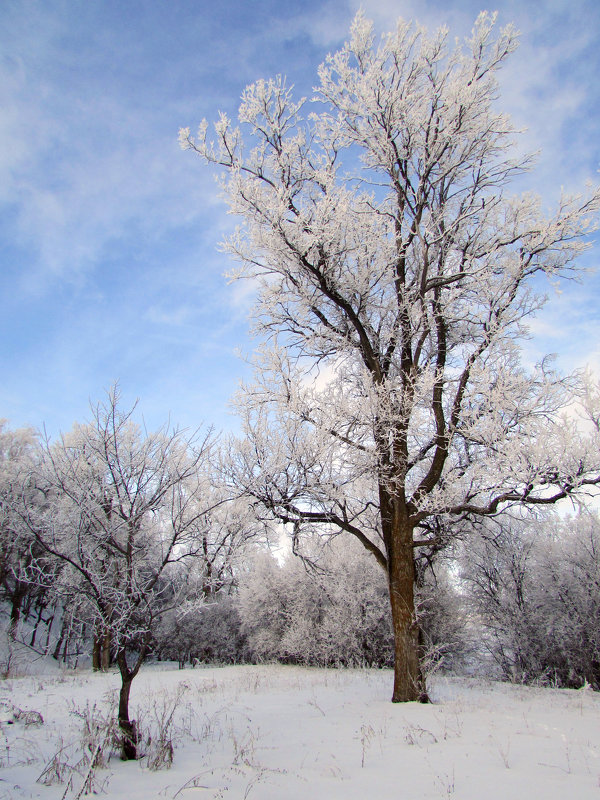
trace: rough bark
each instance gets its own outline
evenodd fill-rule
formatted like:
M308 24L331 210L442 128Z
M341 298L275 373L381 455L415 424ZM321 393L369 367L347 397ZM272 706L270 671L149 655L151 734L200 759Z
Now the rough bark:
M392 527L390 544L388 550L388 574L391 610L394 635L394 682L392 702L404 702L411 701L428 702L425 680L420 667L419 629L416 614L414 598L414 580L415 574L412 541L412 529L407 526L400 526L397 521Z
M119 714L118 718L119 726L122 732L121 755L121 760L135 760L137 757L137 733L135 720L129 720L129 699L132 680L123 678L119 696Z
M94 671L101 671L106 672L110 667L111 660L110 655L111 639L109 630L105 630L105 633L96 632L93 643L92 664Z

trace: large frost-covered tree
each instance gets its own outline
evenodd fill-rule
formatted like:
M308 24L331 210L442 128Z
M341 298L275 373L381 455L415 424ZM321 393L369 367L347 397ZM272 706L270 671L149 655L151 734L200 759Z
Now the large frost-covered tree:
M256 382L241 395L247 438L241 443L233 478L282 522L292 525L296 544L306 528L352 533L373 554L388 576L395 641L394 702L427 697L419 665L419 636L414 607L415 555L438 548L461 520L475 515L492 515L511 504L548 504L600 481L598 444L585 441L564 411L577 393L577 380L560 378L545 362L531 369L521 360L519 344L529 318L541 307L540 276L556 279L572 270L599 208L600 193L561 198L555 211L548 214L534 195L510 196L507 185L531 165L512 150L515 132L508 118L495 109L498 70L517 44L512 26L496 32L494 16L482 13L466 43L449 45L445 28L433 34L403 21L377 45L371 24L360 13L353 22L350 42L321 66L312 105L295 99L283 78L258 82L245 90L238 117L245 134L222 113L216 125L216 142L209 141L205 121L195 138L183 128L181 144L225 169L224 189L243 226L228 242L228 250L242 263L236 276L254 279L259 287L254 320L265 341L257 360Z

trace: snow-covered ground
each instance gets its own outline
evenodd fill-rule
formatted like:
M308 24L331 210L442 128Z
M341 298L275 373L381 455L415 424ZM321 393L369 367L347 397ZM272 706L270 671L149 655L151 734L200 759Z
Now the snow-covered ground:
M319 670L271 665L185 669L161 665L148 667L134 680L131 705L146 739L147 757L138 762L120 762L116 753L89 775L92 788L115 800L147 800L157 798L188 800L322 800L421 800L446 798L499 800L541 797L545 800L600 798L600 696L586 689L577 691L528 688L459 678L433 678L430 682L433 704L390 704L391 672L383 670ZM86 720L107 718L114 707L120 676L83 671L8 679L0 683L0 798L40 798L69 800L78 796L89 769L82 733ZM175 750L172 768L152 771L147 763L157 752L159 719L167 720L175 706L170 732ZM39 711L44 723L19 712ZM102 722L99 731L86 738L103 738ZM42 775L48 786L36 781Z

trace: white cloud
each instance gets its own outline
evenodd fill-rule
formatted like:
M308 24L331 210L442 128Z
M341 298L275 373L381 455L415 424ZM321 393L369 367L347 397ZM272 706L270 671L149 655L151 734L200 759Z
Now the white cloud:
M27 267L23 272L25 290L45 291L47 281L59 278L79 282L86 273L97 268L114 242L136 236L148 241L202 216L208 217L214 202L215 189L210 174L194 167L176 145L178 121L173 108L155 109L150 98L136 97L123 90L118 80L98 76L88 82L77 80L78 51L61 51L62 41L69 33L69 19L47 13L30 28L23 27L21 17L14 15L12 34L4 31L5 56L0 64L3 110L0 119L0 201L15 219L10 235L27 256Z

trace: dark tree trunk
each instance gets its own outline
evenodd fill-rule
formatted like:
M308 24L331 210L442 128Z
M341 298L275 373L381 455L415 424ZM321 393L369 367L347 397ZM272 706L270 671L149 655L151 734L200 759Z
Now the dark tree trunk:
M30 647L34 647L36 640L38 631L40 624L43 620L43 614L45 610L45 605L41 602L39 602L37 610L37 617L30 642Z
M411 701L428 702L428 698L425 681L420 665L420 652L419 631L415 606L415 573L413 543L413 530L396 499L391 497L384 489L379 493L382 500L382 526L387 549L389 594L394 635L394 682L392 702L406 702Z
M110 668L111 660L110 656L111 640L110 632L108 630L103 634L96 632L93 643L92 664L94 671L101 671L106 672Z
M133 671L129 670L124 649L121 649L117 656L117 661L120 670L122 682L119 694L118 723L122 732L121 755L122 760L133 760L137 758L137 734L135 720L131 721L129 717L129 702L131 685L134 677Z
M102 640L101 659L101 669L105 672L109 670L111 663L111 638L110 633L107 629Z
M53 611L47 622L47 627L45 643L44 648L45 652L49 652L50 639L51 633L53 626L56 614L56 608L54 605Z
M137 750L138 738L136 721L129 718L129 701L131 685L143 662L147 651L147 643L143 643L135 664L131 670L128 666L125 648L119 649L116 656L116 661L119 667L122 683L119 695L118 723L122 732L121 755L122 760L133 760L138 758Z
M390 601L394 634L394 684L392 702L420 701L427 703L428 699L425 682L420 666L419 630L414 607L414 584L412 578L412 564L405 559L394 559L390 567L389 581Z
M93 671L99 671L101 668L101 640L96 634L93 639L92 660L92 665Z
M66 664L68 659L68 649L70 642L71 635L69 630L67 634L67 635L67 636L64 642L62 657L63 662Z
M129 719L129 701L132 679L127 679L123 678L119 696L119 705L118 718L119 726L122 732L121 756L122 760L135 760L137 757L137 737L136 722Z
M15 640L21 616L21 610L27 589L26 585L19 582L17 582L13 594L12 599L10 619L8 630L8 636L11 640Z
M63 643L66 631L67 623L65 618L63 617L60 633L53 653L53 657L58 661L60 657L60 653Z

